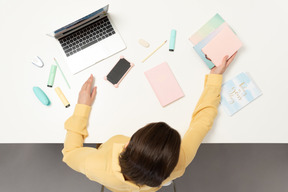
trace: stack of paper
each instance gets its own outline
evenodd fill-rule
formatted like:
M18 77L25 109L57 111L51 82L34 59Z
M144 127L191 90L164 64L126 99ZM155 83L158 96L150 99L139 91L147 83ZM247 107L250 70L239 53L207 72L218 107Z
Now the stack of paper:
M242 43L233 31L229 26L223 19L219 14L217 14L211 19L203 26L193 35L189 39L192 43L194 45L194 49L210 69L216 66L221 65L223 59L227 54L230 58L242 45Z

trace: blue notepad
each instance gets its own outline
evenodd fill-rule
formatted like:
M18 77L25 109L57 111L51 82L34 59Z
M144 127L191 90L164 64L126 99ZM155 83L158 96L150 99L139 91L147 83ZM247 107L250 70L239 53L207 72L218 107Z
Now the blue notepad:
M221 106L223 107L225 112L230 116L231 116L237 112L251 102L257 98L262 95L262 91L258 88L254 81L251 79L247 73L242 72L234 78L226 82L222 85L221 98Z

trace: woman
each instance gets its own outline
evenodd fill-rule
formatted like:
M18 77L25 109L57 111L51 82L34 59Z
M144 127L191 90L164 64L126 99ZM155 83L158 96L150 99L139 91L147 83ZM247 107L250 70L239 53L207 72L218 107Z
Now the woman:
M98 149L89 147L83 147L84 139L88 136L87 125L92 105L95 99L97 92L97 86L91 91L93 79L92 75L84 84L79 92L78 103L75 108L74 114L66 121L65 126L67 133L64 145L63 154L63 161L73 169L84 174L90 179L102 184L112 191L119 192L130 192L139 191L144 192L157 191L165 184L183 175L187 166L191 163L203 139L212 126L214 120L217 114L217 110L220 100L220 95L222 80L222 75L235 57L236 53L229 59L227 55L223 59L222 65L212 68L209 75L206 75L204 88L203 92L193 113L190 125L182 140L178 132L163 122L151 123L140 129L130 137L119 135L113 137L101 145Z

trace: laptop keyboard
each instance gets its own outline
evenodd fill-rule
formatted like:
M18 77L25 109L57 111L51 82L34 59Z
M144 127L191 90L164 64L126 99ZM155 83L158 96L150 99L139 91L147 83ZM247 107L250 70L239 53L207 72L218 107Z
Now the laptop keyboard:
M60 43L67 57L72 55L96 43L114 34L115 34L115 32L107 16L89 25L85 26L85 27L70 34L60 39L59 40Z

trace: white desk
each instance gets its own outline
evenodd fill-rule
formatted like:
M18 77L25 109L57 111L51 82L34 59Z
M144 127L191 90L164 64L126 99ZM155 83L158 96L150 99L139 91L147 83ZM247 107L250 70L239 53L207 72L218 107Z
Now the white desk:
M81 85L88 78L91 73L96 77L96 84L98 88L98 94L92 110L90 121L88 143L103 142L115 134L122 134L130 136L139 128L150 122L159 121L165 121L177 130L183 135L188 127L193 110L203 89L204 75L210 72L196 53L187 38L195 32L206 22L218 12L232 27L236 31L244 46L240 50L236 59L225 75L224 81L229 80L241 72L249 72L264 94L232 117L225 114L221 107L213 128L203 142L209 143L288 143L288 127L287 123L288 105L288 79L287 75L288 65L286 58L288 39L288 27L285 20L288 16L286 0L269 1L255 0L234 1L224 0L218 1L208 0L196 1L148 0L144 1L124 0L102 0L70 1L0 0L0 11L1 93L0 107L1 126L0 143L63 143L66 132L63 127L64 122L73 112ZM60 45L56 40L44 35L107 4L111 4L109 12L113 20L127 45L127 49L95 65L76 75L71 75L64 60ZM167 60L186 96L163 109L159 103L144 75L145 71ZM136 64L117 89L103 79L118 60L120 55L124 55L127 59ZM71 107L66 110L53 89L47 88L47 84L50 68L54 57L56 57L71 86L69 90L58 69L55 80L54 87L59 86L71 103ZM170 32L173 28L177 30L177 34L175 52L168 52L168 43L144 63L140 63L145 57L165 40L169 40ZM35 96L32 90L32 86L39 86L45 91L53 104L49 107L42 105ZM31 64L31 60L36 55L40 56L45 63L44 68L37 68ZM147 50L138 44L139 37L147 40L152 45Z

